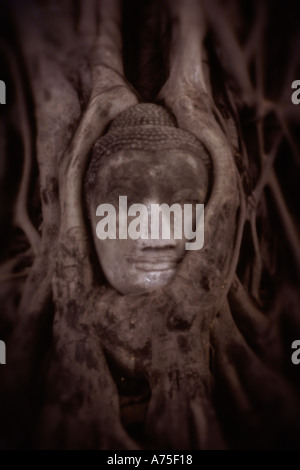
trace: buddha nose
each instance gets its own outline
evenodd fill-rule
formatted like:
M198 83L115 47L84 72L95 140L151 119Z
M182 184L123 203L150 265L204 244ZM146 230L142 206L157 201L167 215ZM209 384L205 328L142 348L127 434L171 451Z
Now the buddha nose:
M141 246L143 250L151 249L160 250L175 249L177 246L176 239L175 241L173 237L169 239L161 239L163 238L157 239L153 239L149 238L148 240L142 240L141 242Z
M161 207L161 202L155 200L151 200L144 203L147 209L148 217L147 223L148 227L148 239L142 240L142 249L153 249L160 250L175 249L180 241L180 240L174 238L174 229L170 214L163 212L159 213L158 207Z

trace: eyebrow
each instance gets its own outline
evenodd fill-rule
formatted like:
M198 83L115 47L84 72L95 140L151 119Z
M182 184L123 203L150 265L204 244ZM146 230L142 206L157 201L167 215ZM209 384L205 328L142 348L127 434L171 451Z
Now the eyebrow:
M115 176L111 178L106 182L107 187L109 187L119 185L125 185L129 183L132 184L132 178L126 177L126 176L121 178L117 176Z
M200 180L199 175L179 175L181 176L173 177L172 180L172 186L181 185L186 187L182 188L183 189L193 189L195 188L191 188L191 183L194 184L198 185L200 184Z
M119 176L115 176L116 175L112 176L112 177L108 179L108 184L111 184L109 183L116 181L120 181L121 179L121 182L126 181L130 181L131 179L131 178L127 176L123 176L120 178Z
M139 180L135 180L134 182L132 178L126 177L121 179L117 177L114 177L109 179L106 185L106 190L107 194L111 193L115 189L119 187L123 189L123 187L126 192L130 192L133 193L137 191L142 193L145 189L145 184Z

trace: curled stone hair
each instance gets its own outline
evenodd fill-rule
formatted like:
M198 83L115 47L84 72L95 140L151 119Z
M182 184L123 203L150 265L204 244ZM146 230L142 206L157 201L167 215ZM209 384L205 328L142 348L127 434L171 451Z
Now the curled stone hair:
M143 103L131 107L120 113L110 125L107 133L97 141L94 147L92 157L86 177L85 184L85 193L89 194L90 189L93 187L98 170L103 159L121 150L138 150L151 152L169 150L180 150L188 152L197 157L201 158L208 171L210 170L210 159L206 150L199 140L191 133L178 128L176 121L172 114L164 108L158 105L150 103Z

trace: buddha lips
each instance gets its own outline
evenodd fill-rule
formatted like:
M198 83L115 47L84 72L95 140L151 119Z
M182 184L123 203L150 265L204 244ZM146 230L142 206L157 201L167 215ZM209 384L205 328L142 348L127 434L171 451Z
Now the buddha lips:
M160 204L153 203L145 204L137 203L133 204L128 207L127 200L127 196L119 196L119 206L117 209L114 204L106 203L99 205L96 210L96 216L101 218L96 227L96 235L100 240L111 239L125 239L130 238L134 240L140 239L145 240L167 240L184 238L188 240L185 244L185 250L198 250L202 248L204 243L204 204L193 203L185 204L174 203L170 206L164 203Z

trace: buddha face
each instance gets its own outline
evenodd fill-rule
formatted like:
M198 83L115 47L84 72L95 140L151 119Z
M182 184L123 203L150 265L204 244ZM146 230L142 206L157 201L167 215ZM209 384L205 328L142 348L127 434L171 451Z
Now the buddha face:
M145 152L133 150L123 150L109 157L102 164L99 169L90 199L89 207L95 246L100 264L105 275L110 285L123 295L137 293L168 284L172 279L185 253L186 239L184 235L179 239L174 238L173 226L170 227L170 238L162 238L160 230L158 239L132 239L128 237L124 239L99 239L96 234L96 226L100 219L96 215L97 206L108 203L116 207L117 229L118 223L119 196L127 196L128 207L135 203L145 204L150 213L151 204L189 204L204 203L208 186L208 177L206 168L201 159L179 150L166 150L162 152ZM129 224L133 217L128 217ZM169 223L173 224L172 217Z

